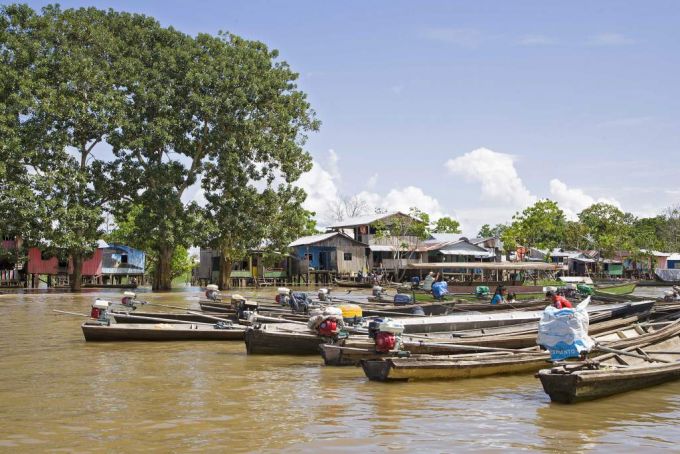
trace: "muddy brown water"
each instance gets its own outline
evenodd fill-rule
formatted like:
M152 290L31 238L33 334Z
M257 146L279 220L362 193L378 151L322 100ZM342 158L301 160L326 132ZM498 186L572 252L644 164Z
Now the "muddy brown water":
M0 452L125 452L143 450L186 452L290 451L295 452L413 451L438 452L480 450L640 451L674 449L680 440L680 382L573 406L551 404L536 379L530 376L496 377L472 380L386 384L369 382L358 368L324 368L320 357L247 356L242 342L199 342L98 344L84 342L78 317L55 314L52 309L86 312L95 296L118 299L119 293L89 293L77 294L0 295ZM182 306L197 304L199 291L143 295L150 301Z

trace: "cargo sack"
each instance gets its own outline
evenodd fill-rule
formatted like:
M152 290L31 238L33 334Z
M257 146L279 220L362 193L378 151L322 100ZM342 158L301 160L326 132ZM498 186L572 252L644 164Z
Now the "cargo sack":
M549 349L553 361L576 357L580 356L582 352L588 352L595 344L588 335L589 319L587 309L590 300L589 296L574 309L569 308L559 309L552 306L546 306L539 324L537 344Z
M436 282L432 284L432 293L435 298L436 299L440 299L444 296L448 294L448 287L447 283L442 281L443 282Z

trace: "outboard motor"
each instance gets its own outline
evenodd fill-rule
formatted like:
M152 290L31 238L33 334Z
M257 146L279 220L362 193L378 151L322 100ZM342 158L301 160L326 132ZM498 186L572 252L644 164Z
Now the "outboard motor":
M563 293L565 297L570 298L576 298L580 295L578 295L577 287L574 283L570 283L566 285L565 285L563 289Z
M326 337L335 338L344 326L342 309L336 307L330 306L325 308L322 314L311 317L308 323L308 327L317 333L318 335Z
M329 295L329 290L326 288L320 288L318 292L318 299L321 301L325 302L327 299Z
M412 289L418 289L420 286L420 278L419 276L415 276L411 278L411 285Z
M397 305L407 305L412 303L412 299L411 295L398 293L394 297L394 304Z
M377 334L380 330L379 329L380 324L384 323L384 319L380 318L376 318L374 319L368 323L368 334L369 338L374 339L376 338Z
M290 306L294 312L301 312L307 314L309 311L310 302L306 293L302 292L292 292L289 301Z
M404 325L393 320L385 319L378 327L378 331L375 336L375 350L379 353L387 353L398 348L400 345L400 337L404 330Z
M236 307L235 307L237 318L243 320L248 320L252 315L257 313L258 307L258 303L253 301L248 301L244 299L239 301Z
M136 297L136 293L127 291L123 293L123 297L121 301L121 303L123 306L135 309Z
M96 320L101 323L109 324L109 308L112 302L97 298L93 304L92 304L90 316L91 318Z
M276 295L275 299L277 303L283 306L288 306L290 302L290 298L291 290L287 288L283 287L279 287L277 291L277 295Z
M206 286L207 291L206 289L205 295L209 300L213 301L217 301L221 299L220 296L219 289L218 285L210 284Z
M383 291L384 290L383 287L376 285L372 287L372 295L377 298L378 298L382 297Z

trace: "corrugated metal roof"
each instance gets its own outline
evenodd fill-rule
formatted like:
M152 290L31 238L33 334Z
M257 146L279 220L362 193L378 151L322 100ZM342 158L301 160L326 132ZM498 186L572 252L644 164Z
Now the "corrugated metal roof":
M668 256L668 260L671 261L680 261L680 253L672 253Z
M393 252L396 250L394 246L386 245L369 245L370 250L376 252Z
M419 220L409 215L399 211L390 212L379 214L374 214L349 218L342 221L339 221L335 224L328 226L330 228L346 228L359 226L364 225L368 225L374 223L392 216L399 215L410 217L414 220L419 221Z
M308 245L327 240L335 236L341 234L338 232L331 232L327 233L301 237L289 244L289 247L293 247L305 245Z
M473 256L476 257L490 257L494 255L487 251L483 252L476 251L460 250L452 250L442 249L438 251L445 255Z
M440 262L436 263L416 263L408 264L407 267L413 269L437 269L450 268L473 269L488 269L511 270L546 270L550 271L567 270L566 266L560 264L556 264L541 262L448 262Z
M432 237L424 242L456 242L465 236L461 234L441 233L431 233L429 237Z
M368 246L358 241L343 233L339 232L328 232L326 233L306 236L299 238L288 245L288 247L293 247L310 245L325 241L336 236L340 236L358 245Z

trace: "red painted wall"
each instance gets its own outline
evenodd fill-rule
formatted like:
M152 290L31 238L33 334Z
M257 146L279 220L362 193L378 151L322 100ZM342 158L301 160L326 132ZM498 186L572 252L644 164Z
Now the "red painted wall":
M53 275L58 274L58 260L55 256L45 261L41 259L41 252L39 248L33 247L28 250L28 273L33 274L49 274Z
M47 260L42 260L40 248L29 248L28 255L28 273L35 274L49 274L54 275L58 274L58 260L55 256ZM94 276L102 274L102 267L103 249L97 249L91 258L85 261L83 265L83 276ZM72 273L72 264L69 259L68 273Z

